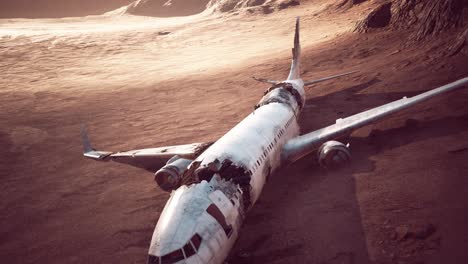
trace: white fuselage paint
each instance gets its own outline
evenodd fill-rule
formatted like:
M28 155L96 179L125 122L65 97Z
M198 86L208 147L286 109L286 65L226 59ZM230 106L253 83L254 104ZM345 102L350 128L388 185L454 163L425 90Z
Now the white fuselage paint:
M242 191L238 184L222 179L219 174L215 174L209 182L204 181L186 186L182 186L173 192L160 217L153 235L149 252L150 256L155 256L152 263L164 264L169 263L223 263L238 236L239 231L245 212L250 208L245 208L242 204ZM274 102L260 106L200 155L195 161L200 162L200 166L206 166L216 160L221 162L228 158L233 164L240 164L250 172L250 201L252 206L258 199L268 176L281 166L281 148L290 139L295 137L300 133L297 119L301 108L292 95L290 95L289 104ZM190 256L182 249L184 258L177 261L168 260L167 256L172 252L177 252L189 243L192 247L191 239L197 233L202 240L195 254ZM211 204L215 204L225 218L226 224L232 228L232 232L228 235L218 221L206 211ZM300 94L303 106L305 99L302 79L284 81L292 84L295 90Z

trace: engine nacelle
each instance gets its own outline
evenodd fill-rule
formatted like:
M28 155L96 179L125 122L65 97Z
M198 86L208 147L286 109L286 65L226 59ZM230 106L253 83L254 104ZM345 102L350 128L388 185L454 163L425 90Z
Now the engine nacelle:
M159 170L155 174L155 180L159 187L163 190L168 192L176 189L180 186L182 178L183 173L187 170L192 160L182 158L176 155L167 161L166 165Z
M320 148L318 152L318 161L321 166L328 169L330 168L342 166L350 161L351 157L349 146L337 141L328 141L323 144Z

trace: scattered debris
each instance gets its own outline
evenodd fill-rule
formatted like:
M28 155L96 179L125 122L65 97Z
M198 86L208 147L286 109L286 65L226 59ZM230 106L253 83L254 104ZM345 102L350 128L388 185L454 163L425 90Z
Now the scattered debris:
M249 252L245 251L242 251L237 255L241 258L249 258L251 255Z
M395 233L394 238L395 236L398 241L401 241L407 238L409 233L409 230L408 226L403 225L401 226L397 226L399 227L395 228Z
M433 223L429 223L427 224L419 225L415 226L401 225L395 228L395 232L391 235L391 238L395 240L402 241L408 239L424 240L426 239L436 232L436 227Z
M431 223L420 226L419 226L414 229L414 231L410 232L409 235L411 237L422 240L427 238L434 234L436 230L436 227Z
M464 147L455 149L449 151L449 153L458 153L466 151L468 151L468 147Z
M159 30L158 35L167 35L171 33L170 31L160 31Z

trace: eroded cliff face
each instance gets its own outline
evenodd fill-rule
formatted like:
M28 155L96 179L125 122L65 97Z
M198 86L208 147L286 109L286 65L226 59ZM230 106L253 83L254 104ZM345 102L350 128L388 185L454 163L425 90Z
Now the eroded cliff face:
M300 5L300 0L211 0L208 6L209 8L213 8L216 11L225 12L229 12L237 10L255 7L272 12L275 10L280 10L292 6Z
M414 27L416 31L413 36L417 40L423 39L429 36L443 33L452 28L462 26L463 22L463 10L466 5L466 1L462 0L444 0L434 1L412 0L395 0L392 5L392 19L391 23L393 27L403 28Z
M414 30L410 37L411 40L419 41L431 36L435 36L439 34L444 33L451 29L463 26L463 13L466 6L466 1L462 0L445 0L435 1L413 0L395 0L391 1L382 1L371 10L368 15L358 22L354 31L361 32L367 32L375 28L381 28L388 27L391 29L406 29ZM346 3L354 2L348 0L343 2Z

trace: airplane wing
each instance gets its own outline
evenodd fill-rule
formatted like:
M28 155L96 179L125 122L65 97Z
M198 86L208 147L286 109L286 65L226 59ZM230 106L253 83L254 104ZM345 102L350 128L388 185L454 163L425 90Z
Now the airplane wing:
M335 139L348 135L355 130L364 126L380 120L392 114L405 109L436 96L462 87L468 84L468 77L409 98L405 97L399 100L371 109L346 118L339 118L333 125L299 136L288 141L283 147L281 156L284 163L291 163L296 161L310 153L320 148L323 143Z
M88 158L100 161L107 161L111 160L115 162L126 164L144 169L153 173L163 167L170 158L177 155L183 158L190 159L194 159L213 143L196 143L183 145L160 147L116 152L100 151L93 149L90 143L85 126L83 127L81 133L84 151L83 150L83 155Z

